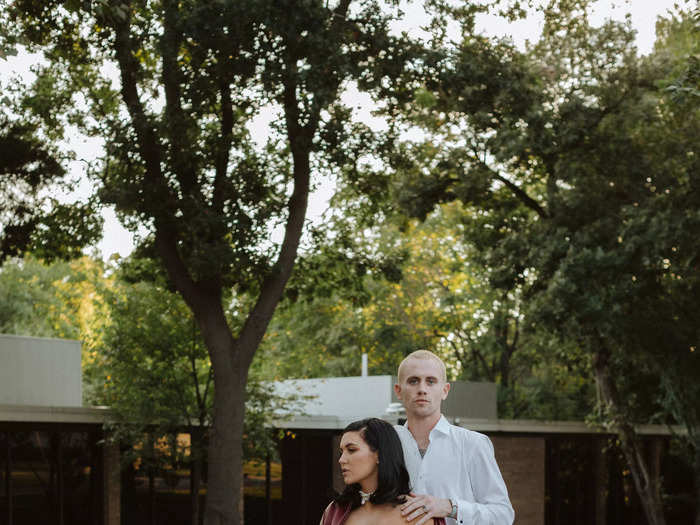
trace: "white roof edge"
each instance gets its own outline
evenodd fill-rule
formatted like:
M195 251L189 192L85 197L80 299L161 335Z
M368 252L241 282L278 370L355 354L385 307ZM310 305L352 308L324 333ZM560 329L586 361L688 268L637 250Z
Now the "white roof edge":
M343 379L364 379L387 378L392 378L396 376L388 374L383 374L381 375L355 376L340 376L318 377L312 377L290 378L274 381L268 381L274 383L297 382L298 381L314 381L321 382L330 380Z
M491 432L537 434L615 434L615 432L601 427L596 427L582 421L511 420L501 419L484 419L448 418L456 425L478 432ZM371 416L315 416L296 416L290 419L274 421L274 426L278 428L297 429L341 430L351 422ZM684 434L685 430L680 426L676 425L672 426L662 425L647 424L635 426L637 433L641 435L661 435ZM377 416L396 424L397 417Z
M616 432L600 427L595 427L582 421L557 421L455 418L452 422L457 425L477 432L491 432L537 434L613 434ZM0 405L0 422L96 423L101 424L106 422L111 412L108 407L80 407ZM290 419L282 419L272 422L276 428L293 429L343 430L349 423L372 416L365 415L329 416L320 415L306 416L295 416ZM644 424L635 427L639 435L660 435L685 434L685 429L678 425L671 426L654 424ZM398 419L394 416L377 415L395 424Z
M70 342L83 344L83 340L63 338L52 337L30 336L23 335L9 334L0 333L0 337L5 338L30 339L43 340L47 341Z
M576 434L616 434L614 430L580 421L523 420L516 420L498 419L494 420L457 418L453 423L470 430L513 433L537 433ZM641 424L643 425L635 425L636 432L641 435L667 435L684 433L684 429L678 425Z
M0 405L0 422L23 422L36 423L40 422L57 423L96 423L101 424L105 422L110 414L109 407L71 407L49 406L13 405Z

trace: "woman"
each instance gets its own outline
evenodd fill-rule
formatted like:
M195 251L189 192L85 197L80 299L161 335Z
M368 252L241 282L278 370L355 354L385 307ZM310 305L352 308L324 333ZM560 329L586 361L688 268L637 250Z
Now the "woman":
M378 418L370 418L352 423L345 428L341 439L339 464L346 487L326 509L321 520L321 525L405 525L408 521L401 515L399 505L405 501L405 497L410 491L409 476L405 466L401 443L392 425ZM429 520L426 525L444 525L444 519L440 518L435 520Z

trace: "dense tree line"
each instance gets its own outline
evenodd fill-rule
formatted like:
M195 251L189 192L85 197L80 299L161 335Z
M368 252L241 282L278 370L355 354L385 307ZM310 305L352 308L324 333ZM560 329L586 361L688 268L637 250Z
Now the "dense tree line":
M510 42L476 34L474 16L486 6L431 2L430 39L418 40L390 30L400 13L394 3L304 0L284 2L21 2L2 12L0 52L21 45L44 54L34 85L11 92L17 112L6 115L0 145L16 155L2 155L0 256L72 257L95 236L94 202L113 205L126 226L147 231L136 251L107 277L103 266L87 258L71 264L68 281L56 279L68 263L45 266L30 257L4 264L0 327L15 332L84 338L88 394L146 422L158 421L166 435L183 419L211 428L205 523L241 523L241 475L245 400L260 378L352 374L367 351L373 373L392 373L403 355L417 347L433 347L447 358L451 377L499 382L501 414L512 417L594 418L618 434L649 523L664 524L661 486L649 474L633 425L649 421L681 425L700 494L698 306L698 134L698 14L678 13L661 22L655 52L640 58L629 26L610 22L596 29L587 22L588 1L546 4L543 38L523 53ZM66 176L59 150L52 145L71 126L106 142L104 157L90 165L97 201L71 208L44 199L42 189ZM349 85L371 94L387 127L378 133L359 120L340 98ZM322 224L304 226L311 186L325 180L337 185L331 216ZM264 147L257 144L248 130L263 108L277 112ZM453 22L462 28L456 43L446 29ZM146 408L139 393L150 388L154 397ZM52 282L52 293L39 292L35 282ZM35 295L30 308L23 290Z

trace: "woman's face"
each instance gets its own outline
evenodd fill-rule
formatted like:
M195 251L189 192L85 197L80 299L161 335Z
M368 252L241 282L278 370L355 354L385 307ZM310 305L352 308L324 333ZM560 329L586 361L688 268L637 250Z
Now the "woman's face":
M344 482L348 485L355 483L359 483L365 492L371 492L376 490L377 485L378 453L371 450L360 432L352 431L348 431L341 437L340 448L341 455L339 461Z

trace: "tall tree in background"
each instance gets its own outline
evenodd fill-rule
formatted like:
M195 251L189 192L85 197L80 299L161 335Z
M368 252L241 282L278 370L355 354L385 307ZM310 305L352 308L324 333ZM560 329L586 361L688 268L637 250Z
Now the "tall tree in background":
M687 242L699 234L697 160L694 148L700 122L697 105L673 107L660 87L678 62L660 47L648 59L637 58L629 28L611 22L596 30L587 24L586 2L563 9L546 8L543 38L527 58L512 50L510 75L486 75L478 86L463 81L473 77L474 63L458 55L438 83L425 85L423 123L442 147L406 145L396 162L397 170L403 176L406 210L421 217L437 203L458 199L483 211L483 255L492 271L491 282L500 289L523 285L528 323L557 336L559 340L584 351L592 365L602 401L603 421L617 432L649 524L664 524L660 480L653 475L634 430L634 423L647 421L663 402L652 394L659 387L677 402L675 410L665 410L666 420L685 424L690 435L697 435L697 408L682 401L697 382L688 379L697 371L696 345L699 313L697 303L697 244ZM682 361L680 369L691 374L667 380L663 362ZM478 96L491 98L491 110L474 112L473 103ZM462 48L496 46L484 40L466 38ZM427 160L424 151L434 152Z
M152 254L164 264L169 280L193 312L214 369L214 413L209 452L209 482L205 514L206 524L241 524L242 443L245 390L249 366L292 271L304 224L312 176L337 165L338 137L351 115L338 101L340 89L351 81L366 89L400 73L406 58L406 46L388 34L389 15L384 14L382 2L363 2L350 7L350 0L329 3L318 0L256 1L166 2L41 2L22 0L4 13L3 25L17 29L38 50L43 50L48 61L40 77L51 81L53 93L41 92L53 112L68 112L86 133L105 139L107 154L99 172L101 200L113 204L126 225L147 227ZM257 149L247 130L262 104L278 110L267 147ZM224 308L232 289L251 298L249 309L241 300L240 326L230 326ZM283 227L283 240L274 244L269 238L277 225ZM73 102L79 93L89 108L85 113ZM345 153L341 162L356 162ZM108 76L116 68L118 81Z

